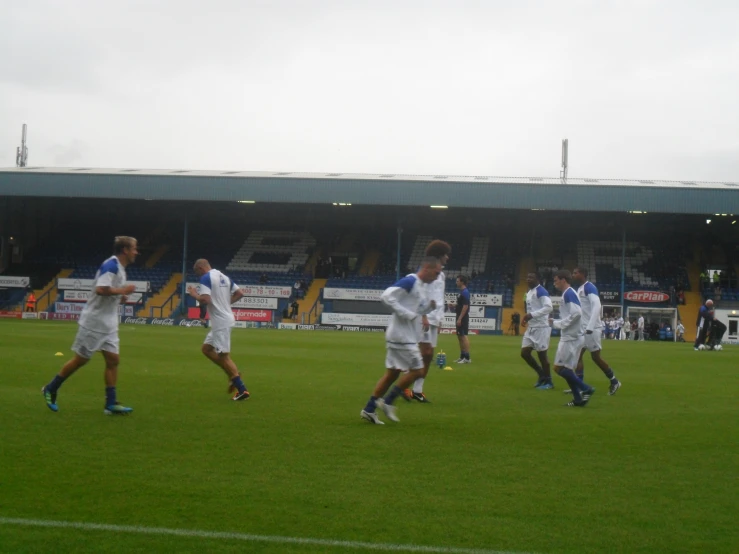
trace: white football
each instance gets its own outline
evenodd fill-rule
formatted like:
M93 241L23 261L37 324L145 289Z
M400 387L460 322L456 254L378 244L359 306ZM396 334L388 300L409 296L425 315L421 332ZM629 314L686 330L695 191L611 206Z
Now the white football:
M700 344L698 348L700 350L705 350L706 348L707 347L703 344Z
M719 351L722 350L722 346L723 345L719 344L715 346L714 349L715 350Z

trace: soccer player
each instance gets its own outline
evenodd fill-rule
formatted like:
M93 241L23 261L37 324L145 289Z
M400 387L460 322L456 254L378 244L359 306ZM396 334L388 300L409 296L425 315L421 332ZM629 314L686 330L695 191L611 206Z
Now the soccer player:
M643 315L640 315L637 321L638 339L640 341L645 341L644 337L645 321Z
M193 269L200 280L198 287L188 287L187 293L202 305L206 305L210 322L210 330L201 349L202 353L210 360L223 369L230 381L229 393L236 391L231 400L238 401L248 399L250 395L242 380L236 365L230 356L230 349L231 329L234 325L235 321L231 305L244 296L243 291L229 278L218 270L212 268L206 259L198 259L195 263Z
M443 322L445 307L445 273L441 271L435 281L426 285L426 297L435 302L436 307L431 313L423 316L421 321L423 334L419 345L424 365L413 385L413 390L407 389L403 393L407 400L414 399L420 402L430 402L423 392L423 386L433 359L434 350L437 345L439 330ZM449 258L451 247L448 243L440 240L434 240L426 247L425 256L438 258L443 268Z
M596 390L582 381L573 371L577 366L578 360L583 343L580 325L582 313L580 302L577 293L569 286L572 278L570 271L560 270L554 274L553 282L556 289L562 293L562 303L559 310L560 320L551 320L554 328L561 330L560 342L555 357L554 369L556 373L566 380L570 386L574 400L564 405L570 407L584 407Z
M676 342L685 342L684 335L685 331L685 327L681 321L679 321L676 328Z
M399 421L393 403L396 398L403 395L403 390L416 380L424 366L419 346L421 331L420 318L436 309L436 303L426 298L424 283L432 283L437 279L441 270L441 263L438 257L426 257L417 274L411 274L401 279L383 292L380 300L393 311L390 323L386 331L386 372L378 382L365 408L361 410L360 417L374 424L383 424L376 412L376 408L381 408L391 421ZM397 381L385 398L381 398L396 381Z
M457 299L455 314L456 316L456 332L460 348L460 357L454 363L467 364L471 363L470 354L470 347L468 335L469 331L469 320L470 294L467 287L468 281L467 277L463 275L459 275L456 279L456 285L460 292Z
M535 387L542 390L546 390L554 388L551 377L550 366L547 353L549 346L551 331L548 321L553 308L550 296L547 290L541 284L539 273L527 273L527 284L529 288L526 297L526 313L523 319L528 325L523 337L522 343L521 356L532 369L537 373L538 377ZM541 366L535 361L532 355L532 350L536 350Z
M581 267L576 267L572 273L572 281L578 288L578 296L582 307L581 330L584 336L584 347L580 353L576 373L580 379L584 379L584 370L583 357L586 350L590 352L592 359L610 381L609 395L614 395L622 385L615 376L610 366L601 356L602 344L602 329L603 325L600 317L601 309L601 304L597 288L588 280L588 269Z
M57 397L59 388L75 371L85 365L97 350L102 353L105 363L104 379L106 384L104 411L105 415L123 415L132 412L132 408L121 405L117 400L116 388L119 362L119 346L118 327L120 318L118 308L135 289L135 285L126 285L126 267L134 262L138 254L136 238L118 235L114 240L114 254L101 265L94 278L90 297L87 301L78 321L78 330L72 349L74 357L65 363L61 371L41 390L47 405L54 412L58 412Z
M699 350L699 346L705 344L708 333L715 316L714 307L714 303L712 299L707 299L704 304L699 310L698 318L696 323L698 331L694 345L694 350Z

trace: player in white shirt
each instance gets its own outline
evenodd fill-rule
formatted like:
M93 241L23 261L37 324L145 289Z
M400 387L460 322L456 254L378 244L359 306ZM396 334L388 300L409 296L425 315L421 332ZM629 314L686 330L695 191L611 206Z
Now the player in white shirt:
M583 407L587 404L595 389L583 382L573 371L576 367L583 343L583 339L580 328L580 324L582 313L580 301L576 292L570 287L571 273L566 270L559 270L554 275L553 284L562 294L562 303L559 309L560 319L551 321L555 329L561 330L560 340L555 358L554 367L555 372L566 380L570 386L573 396L573 401L565 405L571 407Z
M551 335L551 328L549 324L549 317L553 310L553 306L548 291L540 284L541 280L540 275L532 272L527 274L527 283L529 290L526 295L526 313L522 321L528 325L522 341L521 357L539 376L534 388L545 390L554 388L551 377L550 366L547 354ZM536 350L541 366L537 364L532 355L532 350Z
M615 376L612 369L606 361L601 357L602 340L601 304L597 288L588 279L588 269L581 267L577 267L573 270L572 277L573 282L578 288L578 295L582 308L581 330L584 336L584 347L580 354L576 372L580 379L584 379L584 370L583 357L585 350L589 351L592 359L610 381L609 395L614 395L622 385Z
M685 328L681 321L679 321L676 328L676 341L679 342L685 342L684 336L685 330Z
M645 321L643 316L639 316L637 324L638 334L638 340L640 341L644 341L644 335Z
M425 296L436 303L436 309L421 318L422 332L422 338L419 344L424 365L417 379L413 384L413 389L404 389L404 398L408 400L414 399L423 403L430 402L423 392L423 386L433 359L434 349L437 345L439 330L442 326L445 312L445 275L442 270L435 281L425 285ZM440 240L433 240L426 248L424 255L439 258L443 268L447 262L452 249L449 244Z
M123 415L131 412L132 408L123 406L117 402L116 388L119 359L119 344L118 329L120 318L118 308L136 288L133 284L126 285L126 266L133 263L138 254L136 238L118 235L114 241L114 254L101 265L94 278L90 296L80 316L78 323L79 327L72 349L75 355L71 360L67 361L57 376L41 390L47 405L54 412L58 411L57 392L62 383L78 369L86 364L95 352L100 351L105 359L105 372L106 398L103 412L108 415Z
M232 399L236 401L248 399L250 395L243 382L236 365L230 356L230 346L231 330L235 322L231 305L244 296L243 291L228 277L219 271L212 268L206 259L198 259L195 263L193 268L200 281L198 287L189 287L187 293L200 303L206 305L210 321L210 330L201 349L202 353L210 360L223 369L230 381L229 392L236 391Z
M620 316L619 317L616 321L616 334L615 338L618 340L624 340L623 328L624 324L624 318Z
M426 297L425 283L431 283L436 280L441 270L441 261L435 257L426 257L418 272L404 277L383 292L381 299L384 304L392 309L393 314L385 334L386 348L385 373L376 385L368 403L360 413L361 417L375 424L384 424L377 415L376 408L382 409L391 421L399 421L392 404L396 398L403 395L403 390L412 384L417 378L424 365L419 346L422 336L421 318L436 309L436 303ZM385 399L380 398L390 389ZM397 384L391 387L397 380Z

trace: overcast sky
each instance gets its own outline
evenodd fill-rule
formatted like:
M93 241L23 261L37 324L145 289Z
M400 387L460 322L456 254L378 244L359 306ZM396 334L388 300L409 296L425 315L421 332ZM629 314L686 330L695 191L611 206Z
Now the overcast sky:
M735 0L452 1L378 0L356 1L198 1L27 0L1 3L0 25L0 167L13 166L23 123L29 124L29 166L204 169L557 177L559 173L561 138L570 138L570 177L739 181L739 2Z

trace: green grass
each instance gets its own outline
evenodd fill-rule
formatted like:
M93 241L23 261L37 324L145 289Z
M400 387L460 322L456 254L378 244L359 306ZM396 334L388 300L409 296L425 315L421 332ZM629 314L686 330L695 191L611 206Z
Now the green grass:
M358 416L383 368L384 346L382 334L248 330L233 330L232 351L253 397L239 404L229 400L225 375L198 352L206 330L122 325L119 399L136 410L128 417L103 416L102 358L98 355L60 388L58 414L46 409L40 391L67 358L77 326L66 323L0 320L0 517L157 527L350 541L547 553L580 552L739 552L737 472L739 465L739 348L728 346L722 353L692 351L692 345L606 341L603 354L625 385L614 398L607 395L607 379L589 362L585 379L599 389L587 409L565 409L564 381L557 378L555 391L534 391L535 374L519 359L520 340L508 337L471 337L473 364L444 372L433 367L425 389L433 405L399 403L400 424L372 426ZM33 527L0 524L0 552L341 552L347 548ZM441 345L453 360L457 354L455 337L443 336Z

